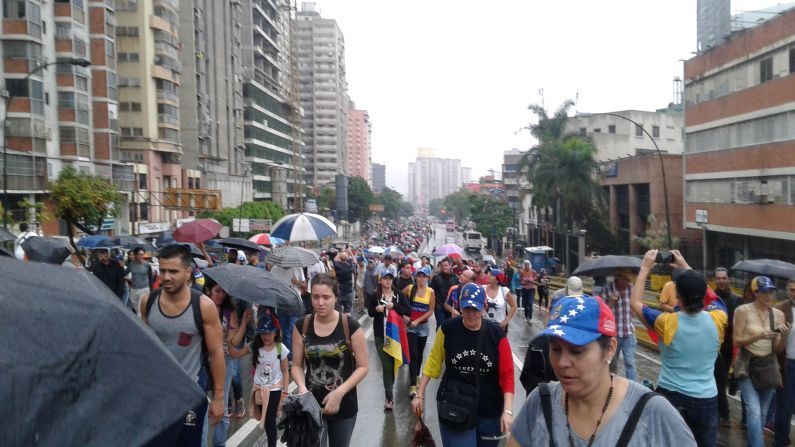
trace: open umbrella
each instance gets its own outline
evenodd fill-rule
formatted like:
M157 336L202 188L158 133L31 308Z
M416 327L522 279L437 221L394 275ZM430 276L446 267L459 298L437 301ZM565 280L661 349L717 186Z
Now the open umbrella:
M641 266L641 260L637 257L617 255L602 256L583 262L573 273L574 276L587 276L591 277L610 276L614 274L616 270L627 269L639 270Z
M271 230L271 237L277 237L291 241L319 241L328 237L335 237L337 234L336 226L330 221L324 217L317 214L309 213L298 213L288 215L278 220L273 226Z
M0 257L0 278L4 278L0 293L0 338L9 341L0 345L0 414L4 427L0 432L0 446L118 445L121 439L125 445L172 445L187 412L207 399L205 394L149 329L92 274L51 265L26 263ZM176 433L171 433L175 424L179 424Z
M436 249L433 253L434 256L445 256L449 255L453 253L457 253L459 255L464 255L464 249L456 244L446 244L436 248Z
M140 245L144 250L149 251L154 251L154 246L150 242L138 237L132 236L120 236L105 242L110 243L115 246L119 246L128 249L132 249Z
M290 246L276 248L271 254L266 257L266 261L275 265L286 268L295 267L307 267L317 263L319 260L318 256L312 251L300 247Z
M198 243L206 241L216 236L223 226L217 220L209 218L204 219L200 219L189 222L182 225L172 233L172 237L177 241L182 242L187 242Z
M271 236L270 239L271 242L273 246L276 246L285 244L286 242L284 239L276 237Z
M92 235L88 236L84 236L75 243L79 247L90 248L94 248L98 247L102 243L111 239L110 237L103 235Z
M214 267L204 270L205 275L216 283L233 297L273 308L295 316L303 315L304 311L302 301L298 294L288 285L266 270L248 265L225 264L221 266Z
M15 240L16 236L3 228L0 228L0 242L5 241L11 240Z
M66 240L57 238L37 237L29 237L20 244L29 261L61 265L70 255L71 251Z
M248 240L258 245L272 245L272 242L269 234L267 233L259 233L249 238Z
M795 278L795 265L780 260L764 259L756 259L754 260L746 260L740 261L734 264L731 269L755 274L790 279Z
M231 248L240 249L246 251L252 251L259 252L260 248L257 244L248 240L240 238L225 238L223 239L218 239L216 242L222 246Z
M384 250L384 254L387 255L395 256L400 257L404 256L404 254L402 250L401 250L397 247L393 245L389 247Z
M366 251L372 254L384 254L385 250L383 247L377 246L370 246Z

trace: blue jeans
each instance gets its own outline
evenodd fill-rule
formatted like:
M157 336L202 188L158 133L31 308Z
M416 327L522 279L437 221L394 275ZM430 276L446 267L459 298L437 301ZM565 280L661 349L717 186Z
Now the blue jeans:
M521 294L520 306L524 308L525 318L528 319L532 319L533 315L533 309L535 297L536 288L528 289L523 288L521 289L522 296Z
M217 447L226 445L227 436L227 432L230 424L229 417L225 416L221 420L215 427L213 437L213 445ZM235 360L228 356L225 356L224 402L226 403L229 397L234 367Z
M500 443L499 438L502 436L500 424L500 417L486 418L482 417L478 417L477 427L467 430L455 430L448 428L442 423L439 424L443 447L485 447L496 446ZM498 438L496 439L482 439L484 438Z
M774 447L790 446L790 430L791 418L787 415L791 415L795 406L795 360L787 359L785 366L784 386L776 391L776 400L775 434Z
M625 375L628 380L636 381L635 355L637 343L634 333L630 335L622 337L617 337L617 348L616 353L611 361L610 366L611 372L615 372L617 368L618 362L619 354L623 355L625 370Z
M763 422L766 418L768 409L775 392L773 389L765 390L759 390L754 387L750 378L746 378L739 381L739 386L745 403L747 436L747 445L750 447L764 447L763 426Z
M437 306L434 311L434 316L436 320L436 329L438 330L443 322L450 317L447 313L443 308Z
M710 398L697 398L688 396L681 393L658 387L655 391L666 397L671 404L677 409L692 432L699 447L712 447L716 446L716 442L718 426L718 412L717 395Z
M290 354L288 356L288 361L292 362L292 346L291 341L293 328L297 320L297 318L283 312L279 314L278 318L281 329L282 335L282 341L285 346L290 350Z

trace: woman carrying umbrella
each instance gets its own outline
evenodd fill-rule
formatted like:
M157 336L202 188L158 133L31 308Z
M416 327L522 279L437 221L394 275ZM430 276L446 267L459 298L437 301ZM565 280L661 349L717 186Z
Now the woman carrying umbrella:
M385 326L390 310L394 310L402 317L411 316L411 311L407 297L393 287L394 270L386 270L379 279L380 286L368 299L367 306L369 316L373 318L373 331L375 346L378 352L382 368L382 375L385 394L384 410L393 410L393 388L395 376L394 367L394 358L384 350L385 336Z
M299 394L311 391L314 397L323 407L324 420L327 426L321 446L349 447L358 409L356 387L368 373L366 342L363 331L356 320L348 316L343 321L343 315L335 309L339 293L337 281L328 274L319 274L312 280L312 301L313 313L296 322L292 339L293 361L291 373Z

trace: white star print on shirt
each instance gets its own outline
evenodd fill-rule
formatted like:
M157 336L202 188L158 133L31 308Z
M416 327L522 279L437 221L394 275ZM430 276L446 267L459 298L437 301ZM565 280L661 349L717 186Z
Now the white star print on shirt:
M560 322L567 323L569 317L565 315L560 318ZM555 325L555 328L560 327L557 325Z
M551 325L547 328L552 329L557 329L561 326L556 324L555 325ZM565 322L562 317L561 320L562 321L565 323Z
M580 303L577 307L577 310L584 310L585 308L585 306L581 304Z
M573 317L577 315L577 311L573 309L572 309L568 312L569 314L569 315Z

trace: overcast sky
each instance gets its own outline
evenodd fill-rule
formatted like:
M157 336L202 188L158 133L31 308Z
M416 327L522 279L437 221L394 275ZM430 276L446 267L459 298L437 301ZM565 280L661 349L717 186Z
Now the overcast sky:
M630 109L651 110L666 107L673 97L673 77L682 75L682 59L689 59L696 47L696 0L491 0L487 1L455 0L316 0L322 16L337 20L345 36L348 90L358 109L368 109L372 125L372 161L386 164L386 185L407 193L407 164L415 159L417 148L436 148L442 157L462 159L462 166L473 167L473 178L486 174L488 169L500 170L503 151L513 148L526 149L532 145L528 132L515 132L534 118L526 106L543 101L538 89L543 89L546 110L554 111L564 100L579 94L577 111L600 112ZM777 4L774 0L732 0L732 12L759 9Z

